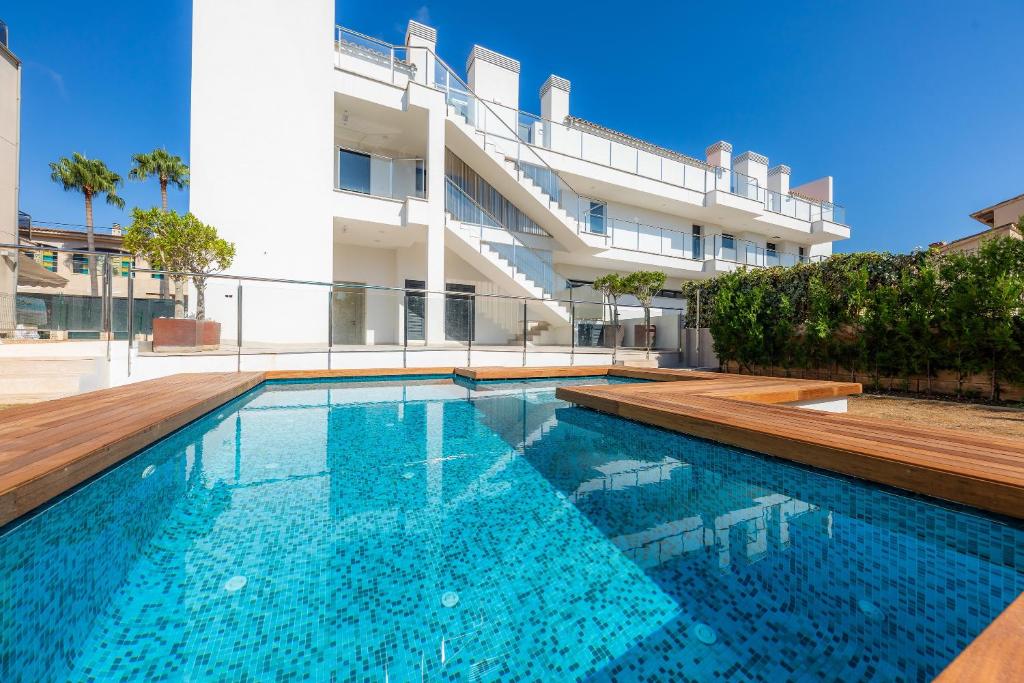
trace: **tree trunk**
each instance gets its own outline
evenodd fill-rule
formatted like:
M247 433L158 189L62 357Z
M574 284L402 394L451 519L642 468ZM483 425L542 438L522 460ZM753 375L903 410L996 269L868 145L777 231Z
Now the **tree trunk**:
M93 215L92 192L88 190L84 190L85 201L87 240L87 251L89 252L87 264L90 280L90 294L95 297L99 294L98 287L97 265L95 253L95 244L93 224Z
M184 278L180 276L173 276L174 290L174 318L184 318L184 298L183 294L184 284Z
M205 320L205 278L196 277L192 279L196 290L196 320Z
M644 323L645 359L649 360L650 356L650 347L651 337L649 327L650 329L650 311L648 307L644 307Z
M160 178L161 200L162 211L166 213L168 209L168 203L167 186L168 182L165 178Z

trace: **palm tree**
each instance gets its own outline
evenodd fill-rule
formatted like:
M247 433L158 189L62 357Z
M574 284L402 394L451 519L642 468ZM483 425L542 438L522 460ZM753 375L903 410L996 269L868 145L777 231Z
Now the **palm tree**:
M90 253L88 264L92 296L98 295L95 253L95 245L93 223L93 197L103 194L108 204L121 208L125 205L124 199L117 194L117 189L122 183L122 178L99 159L90 159L75 151L71 158L61 157L57 162L50 162L51 180L62 185L65 191L83 193L85 200L87 239L87 248Z
M132 159L134 166L129 172L129 178L135 180L142 180L154 175L160 183L161 195L161 207L164 212L168 210L167 189L169 184L173 184L179 189L184 189L189 183L189 168L178 155L172 155L161 147L149 153L141 153L133 155Z

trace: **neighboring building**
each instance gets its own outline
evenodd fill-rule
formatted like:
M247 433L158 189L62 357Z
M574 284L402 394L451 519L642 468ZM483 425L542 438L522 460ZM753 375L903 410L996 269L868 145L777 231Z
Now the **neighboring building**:
M56 274L67 282L61 286L60 293L66 296L92 296L88 254L62 253L58 249L87 251L87 236L84 228L39 225L30 223L19 228L20 243L23 248L22 254L30 257L45 270ZM131 267L150 268L143 259L135 259L123 247L122 229L116 226L94 228L94 239L98 265L97 272L102 274L103 258L112 258L113 286L113 296L127 296L127 277ZM168 284L160 274L139 273L135 278L134 291L136 298L166 298L168 294ZM53 289L45 287L34 287L23 282L19 287L19 293L53 293Z
M942 242L935 243L929 246L945 252L953 252L971 253L978 250L983 241L999 237L1007 237L1019 239L1024 239L1024 235L1017 226L1018 222L1024 215L1024 193L971 214L971 217L985 225L986 229L978 233L971 234L948 243Z
M20 100L21 62L9 49L7 26L0 20L0 244L15 244L17 239L19 180ZM15 297L15 265L17 261L15 250L0 248L0 328L9 327L14 315Z
M571 84L553 74L539 87L539 116L521 111L519 61L474 45L463 80L436 57L437 30L410 20L405 45L394 46L339 27L333 36L334 0L282 3L275 0L194 0L190 209L237 245L234 273L314 281L447 291L446 297L345 290L334 297L335 344L400 344L404 339L433 346L465 341L498 345L527 337L535 343L568 344L572 322L601 323L607 314L601 306L574 312L558 301L529 304L524 324L520 306L508 300L478 297L473 311L467 293L564 300L573 286L575 300L599 298L585 285L604 273L656 268L668 274L667 296L683 281L708 277L743 266L790 265L830 255L833 242L850 236L841 208L834 203L831 176L790 187L791 169L751 150L735 155L729 142L713 142L698 159L581 119L570 108ZM268 298L264 323L247 317L247 335L296 342L327 337L323 299L298 295L278 300ZM210 304L213 317L232 319L234 302L221 296ZM577 325L580 344L598 339ZM656 305L678 305L678 299L658 297ZM305 324L282 324L284 314Z
M96 338L104 328L102 287L106 259L110 259L112 277L110 290L113 306L110 322L117 339L127 332L127 309L128 277L131 267L148 268L148 264L125 251L120 226L94 229L97 279L91 277L88 254L60 250L87 250L87 238L84 228L36 225L23 214L19 229L21 252L18 275L17 328L4 330L10 336L36 339ZM173 302L169 289L170 283L160 274L138 273L133 281L135 332L147 336L151 331L153 317L173 315Z

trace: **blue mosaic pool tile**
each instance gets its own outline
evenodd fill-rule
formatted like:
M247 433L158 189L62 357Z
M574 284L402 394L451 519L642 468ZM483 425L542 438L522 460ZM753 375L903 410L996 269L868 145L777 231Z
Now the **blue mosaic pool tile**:
M405 681L928 680L1024 588L1024 533L1018 525L572 407L555 399L552 386L596 380L456 383L426 379L408 381L281 383L256 390L137 455L60 501L2 531L0 544L0 681Z

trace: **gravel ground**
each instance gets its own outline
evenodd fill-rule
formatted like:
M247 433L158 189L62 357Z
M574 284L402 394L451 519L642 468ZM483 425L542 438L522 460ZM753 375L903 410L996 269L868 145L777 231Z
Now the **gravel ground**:
M871 417L956 429L972 432L1024 439L1024 408L995 406L947 401L872 395L863 395L849 398L849 415Z

